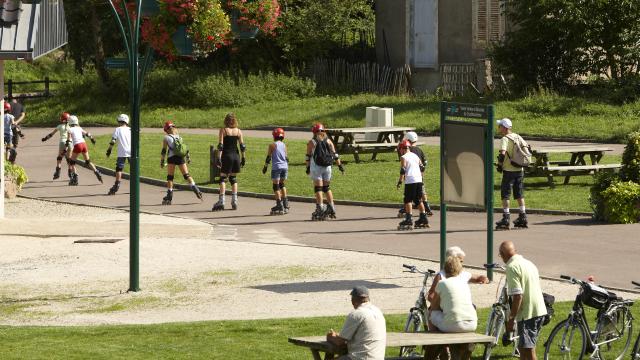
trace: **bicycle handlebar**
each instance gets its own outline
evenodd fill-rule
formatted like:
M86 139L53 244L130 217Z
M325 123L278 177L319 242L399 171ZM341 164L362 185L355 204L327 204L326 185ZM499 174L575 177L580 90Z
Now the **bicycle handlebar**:
M427 269L426 271L422 271L417 268L417 267L413 265L403 264L402 266L407 269L410 271L408 272L417 272L423 274L428 274L432 275L436 273L437 272L431 269Z
M571 280L572 278L570 276L564 275L560 275L560 278L566 280Z
M636 286L640 287L640 282L632 281L631 282L632 284Z
M493 263L491 264L483 264L483 267L487 269L498 269L505 270L505 268L504 266L497 263Z

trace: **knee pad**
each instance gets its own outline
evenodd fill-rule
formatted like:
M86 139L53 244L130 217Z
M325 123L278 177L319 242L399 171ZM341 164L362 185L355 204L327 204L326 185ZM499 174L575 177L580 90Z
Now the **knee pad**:
M279 188L278 184L272 184L272 188L274 192L279 190Z
M76 161L72 159L70 159L69 158L68 163L70 166L74 166L76 163Z
M118 167L118 165L115 169L116 172L120 172L123 171L123 167Z
M329 185L325 185L323 186L322 187L322 192L326 193L330 190L330 186Z
M185 180L188 180L190 176L190 175L189 173L185 173L183 176Z
M166 181L173 181L174 179L174 175L167 175L166 179L168 180Z
M234 175L230 176L229 177L229 183L232 184L232 185L237 183L237 179L236 176L232 176Z
M57 161L61 161L63 157L62 156L58 156L56 159Z
M66 163L69 165L71 165L71 159L69 157L65 157Z
M323 188L322 186L314 186L314 192L320 192L324 189Z
M278 186L280 190L281 189L284 189L285 187L285 183L283 182L279 182Z
M220 176L220 183L225 183L227 178L226 176Z
M9 156L8 161L11 162L15 162L17 155L17 151L13 148L11 149L9 149Z
M88 160L85 160L85 164L86 166L90 166L91 162L90 159L86 159Z

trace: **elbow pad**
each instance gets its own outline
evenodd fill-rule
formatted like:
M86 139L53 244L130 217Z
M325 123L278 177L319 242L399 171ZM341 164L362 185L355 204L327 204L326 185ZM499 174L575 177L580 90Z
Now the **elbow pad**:
M504 162L505 158L505 154L501 153L499 154L498 154L497 158L499 163L500 163Z
M246 150L246 146L243 142L242 144L241 142L240 147L241 152L245 152Z
M115 145L116 141L115 139L112 139L109 144L111 145Z
M161 153L161 154L164 158L165 154L166 156L167 150L166 148L162 148Z
M265 165L269 164L271 160L271 156L267 156L265 160Z
M339 159L339 155L338 153L334 153L333 156L334 160L338 160Z
M402 168L400 170L400 175L405 175L405 170L406 169Z
M217 147L218 150L221 151L223 150L223 144L221 143L219 143Z

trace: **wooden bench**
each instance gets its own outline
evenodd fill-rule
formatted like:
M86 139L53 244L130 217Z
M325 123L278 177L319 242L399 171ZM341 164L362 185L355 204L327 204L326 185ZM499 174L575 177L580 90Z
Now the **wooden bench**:
M559 164L555 166L550 166L546 168L547 171L556 172L561 172L559 171L565 172L569 171L570 172L585 172L590 173L594 171L605 170L611 169L614 170L620 169L622 165L620 164L608 164L586 165L561 165Z
M350 152L352 152L356 161L359 162L359 154L368 153L372 154L371 160L375 160L378 153L385 152L394 152L399 144L386 142L381 143L375 142L357 142L351 146ZM422 142L418 142L413 145L416 146L420 146L425 144Z
M565 176L564 185L568 184L572 176L590 175L599 171L619 171L621 164L601 164L599 163L605 153L614 150L608 146L596 144L584 144L578 145L544 146L532 149L533 162L525 171L527 177L547 177L549 184L554 187L553 176ZM570 160L550 160L550 154L565 154L570 155Z

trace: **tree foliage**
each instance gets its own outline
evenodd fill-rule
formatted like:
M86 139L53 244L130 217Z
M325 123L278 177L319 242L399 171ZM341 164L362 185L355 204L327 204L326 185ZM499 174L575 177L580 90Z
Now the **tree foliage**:
M542 86L557 89L565 88L574 78L592 76L620 81L628 77L639 73L640 47L640 1L636 0L514 0L508 2L507 11L510 28L503 42L495 45L491 53L498 67L506 73L512 75L516 86L522 88L534 86Z

